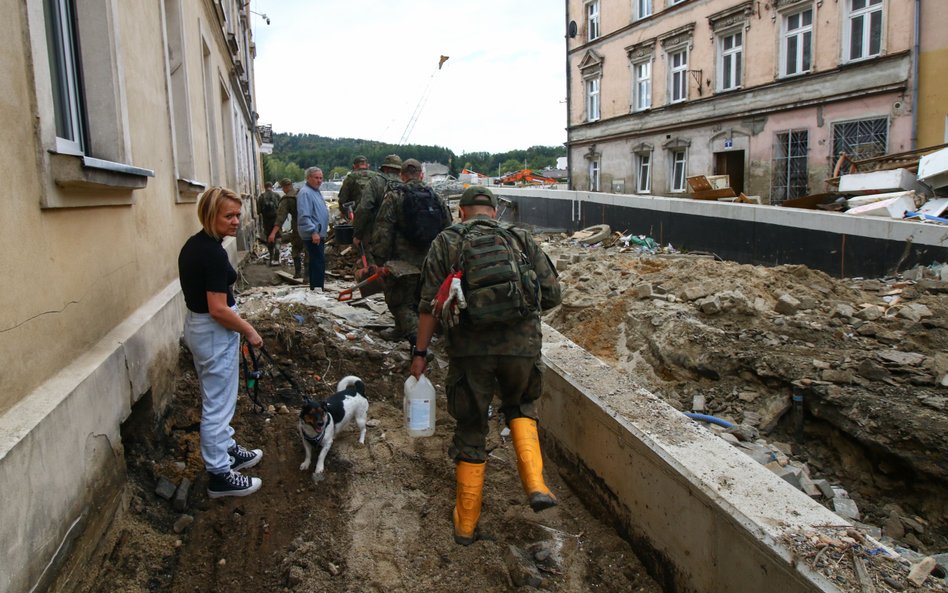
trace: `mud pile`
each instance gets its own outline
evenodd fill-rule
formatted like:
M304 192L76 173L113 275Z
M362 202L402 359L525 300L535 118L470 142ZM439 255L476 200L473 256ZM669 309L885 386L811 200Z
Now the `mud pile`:
M643 249L589 247L560 236L548 238L545 249L557 266L564 289L563 305L546 315L547 322L604 361L621 370L680 410L702 412L748 428L741 440L767 439L815 478L823 478L846 490L859 507L855 518L878 528L873 532L891 536L902 546L924 554L948 551L948 440L948 298L948 285L939 278L940 269L915 269L899 277L880 279L835 279L802 266L765 267L734 264L699 255L645 253ZM799 426L792 425L791 402L796 394L805 409Z

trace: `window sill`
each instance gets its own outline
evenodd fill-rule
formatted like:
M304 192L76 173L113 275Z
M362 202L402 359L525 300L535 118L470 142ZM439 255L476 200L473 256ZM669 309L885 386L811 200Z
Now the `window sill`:
M53 181L60 191L47 191L42 204L43 208L131 205L133 201L133 191L146 187L148 177L154 177L154 172L151 170L94 158L89 156L65 154L51 152L49 162L49 170Z
M200 194L207 188L206 184L198 181L180 178L177 181L177 203L192 203L196 202Z

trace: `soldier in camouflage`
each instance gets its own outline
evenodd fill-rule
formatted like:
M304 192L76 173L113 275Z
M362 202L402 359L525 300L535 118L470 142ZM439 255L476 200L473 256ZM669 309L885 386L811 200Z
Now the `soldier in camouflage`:
M379 174L372 178L371 182L362 193L353 223L354 231L354 238L353 243L357 246L364 242L363 247L368 255L372 255L368 244L371 239L378 210L390 185L399 182L402 163L401 159L396 153L385 157Z
M361 200L361 198L367 191L368 186L372 183L373 178L380 175L380 173L372 171L368 168L368 159L364 156L360 155L353 158L352 170L346 177L343 182L338 194L338 202L341 208L351 203L351 212L355 212Z
M270 182L265 182L265 190L257 199L257 213L260 219L260 228L261 238L266 242L269 254L269 259L268 264L271 265L278 263L278 251L276 241L269 241L269 233L275 223L277 215L280 198L279 194L273 191L273 184Z
M292 255L294 266L294 278L302 278L308 269L308 260L303 242L298 232L297 191L289 178L283 178L280 183L285 195L280 200L276 219L268 237L268 242L274 242L281 230L288 216L292 218L291 230L288 237L283 237L290 240L292 247Z
M462 314L457 324L446 328L446 350L450 363L445 387L449 411L457 423L449 453L456 462L457 491L454 515L454 536L457 543L467 545L475 541L487 458L488 410L497 384L501 401L500 410L510 428L518 462L518 470L531 506L535 512L554 506L557 500L546 486L542 474L542 459L538 440L536 401L542 392L541 333L540 312L534 312L519 321L503 325L474 328ZM417 342L411 364L411 373L417 378L425 372L427 349L439 319L443 319L436 296L443 282L454 270L462 244L462 234L449 230L442 233L433 241L422 271ZM540 289L540 309L545 310L560 304L560 288L555 269L529 233L521 229L508 228L517 237L536 274ZM474 221L495 223L497 200L490 190L482 186L473 186L464 191L460 200L461 225Z
M401 167L401 184L390 184L379 208L369 246L374 261L383 264L391 260L398 260L420 269L427 254L427 247L420 247L409 240L403 230L414 221L405 220L404 213L405 190L417 186L431 188L424 183L421 163L414 159L407 159ZM386 303L395 320L395 331L384 333L383 337L394 339L406 338L413 344L417 330L417 295L420 274L401 273L397 275L389 274L384 279L384 294ZM451 222L450 208L438 195L438 201L442 209L445 226Z

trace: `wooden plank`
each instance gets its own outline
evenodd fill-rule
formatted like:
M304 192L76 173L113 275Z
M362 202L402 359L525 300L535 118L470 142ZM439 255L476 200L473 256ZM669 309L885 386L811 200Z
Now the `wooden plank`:
M732 188L727 188L723 189L712 189L704 191L695 192L691 194L691 198L698 200L716 200L720 198L737 197L737 195Z
M303 281L302 278L295 278L288 272L281 270L274 273L285 282L296 285L302 285Z

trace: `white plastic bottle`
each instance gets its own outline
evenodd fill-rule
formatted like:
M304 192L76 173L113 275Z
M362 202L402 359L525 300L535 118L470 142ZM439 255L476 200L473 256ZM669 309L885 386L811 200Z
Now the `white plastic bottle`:
M426 437L434 435L436 420L436 394L433 384L422 374L417 381L414 376L409 376L405 382L404 389L404 412L406 429L410 437Z

